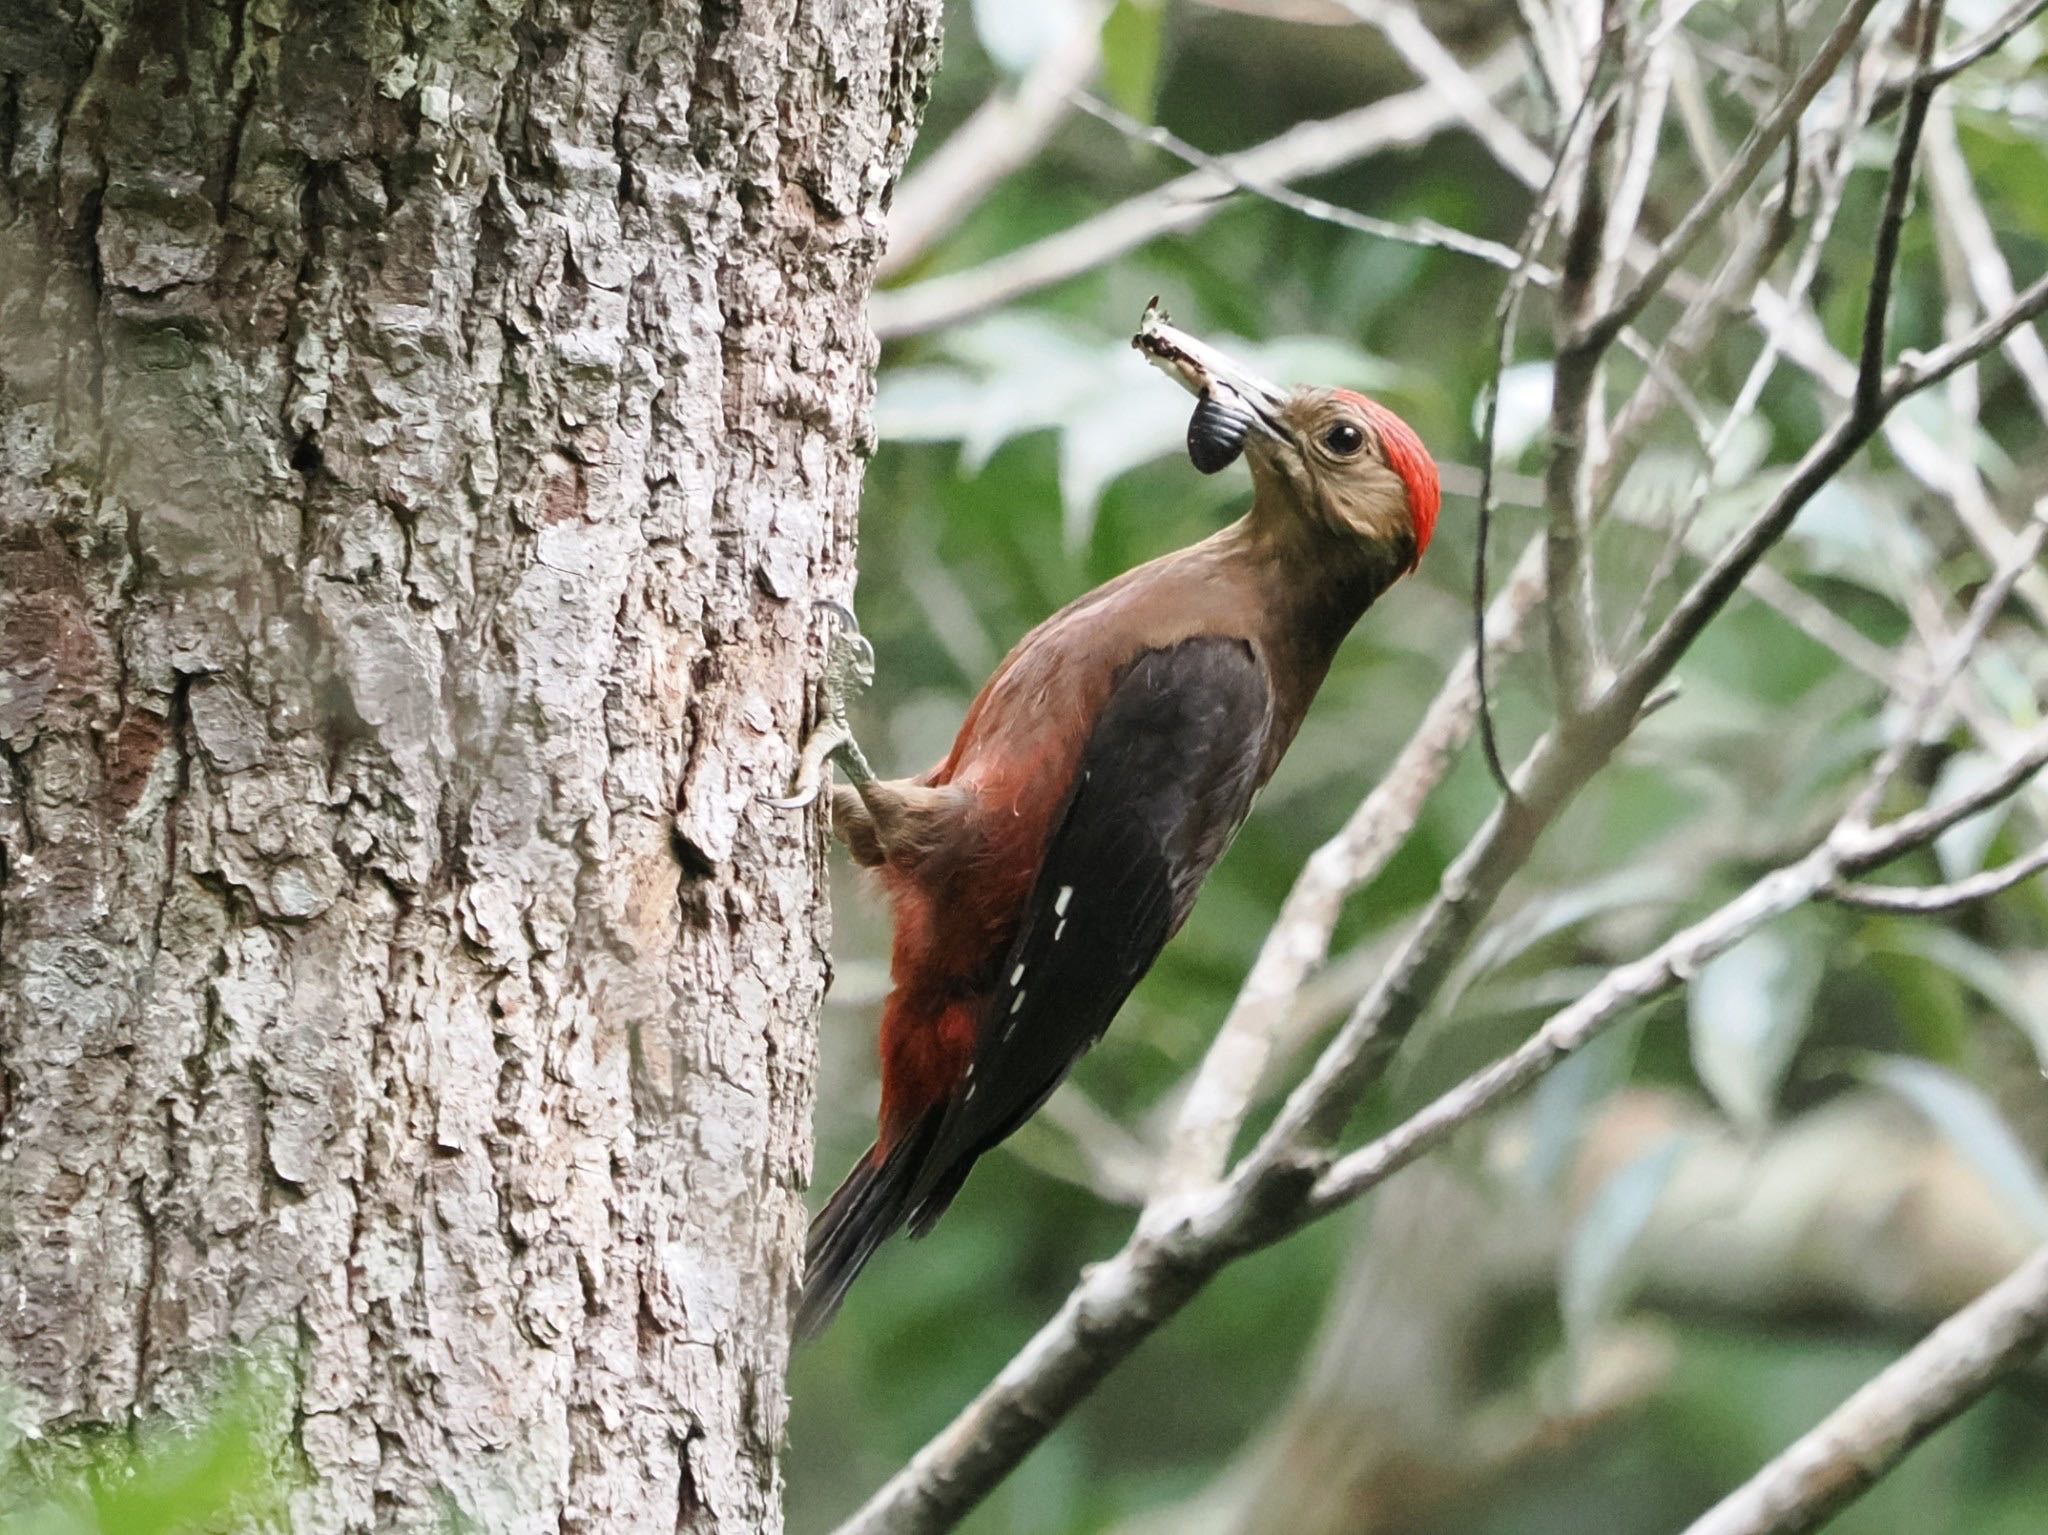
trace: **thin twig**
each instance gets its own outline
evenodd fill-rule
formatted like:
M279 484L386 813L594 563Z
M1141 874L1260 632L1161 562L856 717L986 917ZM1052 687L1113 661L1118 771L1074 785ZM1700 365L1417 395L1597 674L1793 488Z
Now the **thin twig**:
M1898 150L1894 156L1876 242L1871 281L1866 301L1854 407L1857 415L1874 416L1885 368L1889 302L1908 199L1914 175L1919 141L1936 85L1929 70L1943 9L1943 0L1928 0L1917 12L1919 75L1910 91Z
M1519 250L1426 219L1403 222L1386 220L1277 185L1237 176L1225 158L1210 155L1163 127L1144 123L1086 93L1076 93L1074 100L1081 109L1132 140L1166 151L1190 166L1229 179L1238 190L1317 221L1392 242L1463 255L1509 271L1526 273L1525 280L1547 288L1557 286L1561 276L1539 262L1525 261ZM1624 327L1616 334L1620 344L1660 375L1663 385L1694 419L1704 416L1685 381L1661 365L1656 349L1633 327Z
M1669 236L1624 292L1592 323L1590 340L1605 332L1619 333L1663 287L1700 239L1756 177L1786 134L1795 131L1801 114L1830 78L1855 42L1877 0L1848 0L1843 14L1806 67L1766 115L1752 129L1730 165Z
M1935 657L1915 699L1910 704L1894 736L1881 753L1866 788L1851 808L1850 819L1854 824L1867 825L1874 819L1892 782L1919 741L1919 737L1976 650L1989 627L2007 601L2022 571L2031 568L2048 534L2048 526L2037 522L2021 537L2005 564L1979 591L1962 626L1950 642L1947 653Z
M1916 915L1935 914L1982 901L2010 889L2048 870L2048 843L1995 869L1940 885L1920 887L1837 882L1822 892L1831 900L1846 905L1885 912Z
M1931 112L1926 132L1928 178L1943 229L1957 244L1975 298L1984 313L1995 313L2014 302L2016 288L2011 269L1999 247L1995 230L1974 186L1961 147L1952 110L1943 101ZM2036 411L2048 417L2048 345L2034 329L2022 328L2011 333L2002 349L2031 394Z
M927 332L995 308L1095 268L1162 235L1192 231L1214 216L1237 182L1206 170L1177 178L1060 231L971 269L874 294L870 306L871 325L882 340ZM1416 147L1462 121L1458 105L1427 85L1327 119L1300 124L1252 148L1219 159L1231 175L1275 187L1331 171L1385 151ZM1512 50L1503 50L1471 72L1485 90L1499 91L1518 78Z
M1926 72L1936 86L1945 83L1985 58L2001 50L2019 33L2048 10L2048 0L2020 0L1974 40L1945 55ZM1896 108L1912 85L1910 78L1886 86L1880 94L1876 115L1883 116Z
M1488 94L1404 0L1338 0L1354 16L1376 29L1422 82L1458 102L1464 121L1495 158L1528 186L1539 186L1550 178L1552 159L1492 104Z
M1546 583L1551 599L1546 606L1548 649L1559 720L1568 728L1586 711L1596 662L1597 620L1589 549L1595 439L1604 426L1600 385L1606 341L1580 342L1607 279L1604 255L1610 242L1605 161L1618 118L1611 102L1598 110L1579 141L1569 140L1559 163L1570 163L1578 181L1578 210L1566 235L1556 307L1557 352L1554 369L1545 481L1547 520Z
M1511 247L1424 218L1405 222L1377 218L1236 170L1228 157L1211 155L1160 125L1145 123L1086 92L1075 92L1074 105L1131 140L1161 149L1188 165L1230 182L1233 187L1314 219L1382 239L1419 248L1445 250L1511 271L1517 264L1517 252Z
M1548 234L1555 217L1567 153L1558 154L1525 225L1516 266L1495 308L1496 334L1494 374L1485 395L1481 435L1472 598L1474 674L1480 739L1486 767L1504 796L1512 797L1513 790L1499 747L1489 693L1486 649L1483 638L1488 597L1488 558L1497 466L1497 440L1500 391L1516 350L1521 305L1533 272L1534 254ZM1575 141L1594 99L1591 91L1583 93L1565 135L1566 146Z

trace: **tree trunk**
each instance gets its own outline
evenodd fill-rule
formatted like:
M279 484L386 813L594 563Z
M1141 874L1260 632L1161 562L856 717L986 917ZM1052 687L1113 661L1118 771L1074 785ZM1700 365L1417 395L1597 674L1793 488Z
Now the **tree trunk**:
M532 0L144 0L0 5L0 1227L0 1369L46 1432L192 1412L220 1361L272 1349L293 1366L277 1441L299 1531L444 1527L451 1514L491 1531L778 1530L787 1316L800 1236L824 921L818 822L755 803L788 773L820 652L811 600L845 593L874 349L863 315L888 192L909 145L937 44L934 0Z

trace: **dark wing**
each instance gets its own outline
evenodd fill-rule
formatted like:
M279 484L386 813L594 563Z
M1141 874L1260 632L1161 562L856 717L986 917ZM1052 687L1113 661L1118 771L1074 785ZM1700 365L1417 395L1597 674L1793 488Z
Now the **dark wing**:
M924 1231L952 1199L974 1160L1029 1118L1103 1031L1189 912L1201 883L1249 812L1271 719L1271 694L1262 664L1243 640L1205 636L1144 654L1127 667L1093 727L1015 940L1005 957L969 1072L944 1114L911 1195L912 1232Z

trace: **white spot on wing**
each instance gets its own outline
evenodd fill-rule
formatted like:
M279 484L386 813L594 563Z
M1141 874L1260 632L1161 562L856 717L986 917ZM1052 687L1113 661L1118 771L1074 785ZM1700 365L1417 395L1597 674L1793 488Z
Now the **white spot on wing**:
M1025 964L1019 963L1015 968L1010 978L1010 982L1013 986L1022 980L1025 973Z
M1027 992L1020 990L1016 995L1009 1011L1012 1016L1016 1015L1025 1003Z
M1056 916L1064 916L1073 895L1074 886L1069 885L1061 887L1057 895L1054 906Z
M1058 941L1063 934L1066 924L1066 920L1063 916L1057 924L1052 936L1054 941Z

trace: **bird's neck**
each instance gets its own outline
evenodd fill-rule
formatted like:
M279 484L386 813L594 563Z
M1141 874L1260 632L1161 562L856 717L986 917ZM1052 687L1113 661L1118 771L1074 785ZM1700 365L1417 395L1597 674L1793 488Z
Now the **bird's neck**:
M1292 506L1275 505L1275 493L1263 486L1251 509L1232 530L1278 634L1289 637L1305 662L1316 665L1318 679L1340 643L1374 601L1407 570L1410 551L1339 529Z
M1261 644L1274 671L1276 726L1265 771L1269 772L1293 737L1328 670L1337 648L1367 609L1407 569L1405 552L1340 534L1290 511L1258 505L1216 539L1246 585Z

